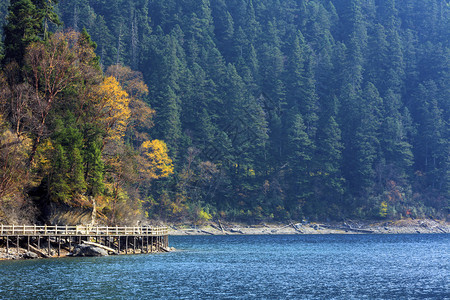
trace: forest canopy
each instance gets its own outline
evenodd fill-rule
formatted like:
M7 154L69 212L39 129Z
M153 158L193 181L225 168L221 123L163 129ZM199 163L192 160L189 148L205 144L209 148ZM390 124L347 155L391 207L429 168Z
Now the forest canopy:
M411 217L448 218L450 206L450 39L450 4L444 0L226 0L89 0L52 1L12 0L0 5L0 21L6 19L3 32L1 91L1 137L0 206L7 207L11 201L18 205L37 197L70 205L95 205L99 213L111 224L145 214L152 219L199 222L213 218L247 222L360 218L377 219ZM19 12L28 14L30 22L18 25Z
M12 222L25 218L33 219L32 204L41 210L49 206L92 209L104 224L133 223L141 219L145 194L140 192L140 185L147 186L151 180L166 177L173 173L173 166L164 141L150 139L149 131L153 124L151 120L154 112L141 98L149 92L140 73L119 65L111 66L103 73L95 51L96 46L85 29L80 33L69 29L47 34L41 37L42 27L33 25L23 30L35 38L22 40L19 44L16 37L5 36L5 49L16 49L25 47L23 57L17 56L18 52L5 52L1 77L2 84L0 92L2 135L1 160L0 219ZM36 18L37 25L42 21L36 5L29 1L12 3L5 31L15 32L13 18L14 8L23 13L24 7L30 8L30 19ZM25 207L29 217L20 213Z

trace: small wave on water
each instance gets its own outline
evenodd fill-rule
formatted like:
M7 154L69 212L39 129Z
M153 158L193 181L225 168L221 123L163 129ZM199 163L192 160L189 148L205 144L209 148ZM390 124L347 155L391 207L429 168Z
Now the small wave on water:
M188 236L172 237L169 244L179 251L164 254L118 256L98 258L73 258L30 261L0 261L0 299L32 298L37 299L257 299L450 299L450 235L376 235L274 236Z

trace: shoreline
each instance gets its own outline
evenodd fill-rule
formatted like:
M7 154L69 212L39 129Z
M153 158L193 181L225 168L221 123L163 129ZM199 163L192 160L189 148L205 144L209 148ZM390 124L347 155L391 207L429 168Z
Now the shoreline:
M52 255L46 258L38 257L27 257L28 253L31 253L27 249L19 248L19 252L17 252L16 247L10 248L9 253L6 253L6 248L0 246L0 261L21 260L30 260L53 259L59 259L81 257L100 257L122 255L135 255L152 254L163 253L166 251L159 251L155 248L152 249L153 252L147 253L142 252L141 249L136 248L135 250L130 248L128 251L122 250L118 253L110 255L86 256L75 256L70 252L64 249L61 249L60 257L56 253L57 249L55 249L52 245L51 249ZM168 249L171 251L175 251L175 248L169 247Z
M247 225L239 223L217 222L210 222L203 225L181 224L167 224L169 229L168 236L196 236L219 235L317 235L344 234L450 234L450 222L440 220L426 219L401 219L403 220L377 222L361 221L331 222L327 223L311 222L280 224L282 223L272 224ZM6 248L0 246L0 261L13 260L22 260L27 259L27 249L19 248L19 253L13 246L7 254ZM68 251L62 250L60 258L70 257ZM56 254L56 249L52 246L52 254ZM50 258L58 258L56 255Z
M319 222L303 223L275 224L270 224L248 225L236 223L217 223L211 222L207 224L196 226L189 224L173 224L169 225L169 236L209 235L288 235L305 234L309 235L328 234L446 234L450 233L450 222L428 219L402 219L404 220L376 222L358 221L337 222L323 223Z

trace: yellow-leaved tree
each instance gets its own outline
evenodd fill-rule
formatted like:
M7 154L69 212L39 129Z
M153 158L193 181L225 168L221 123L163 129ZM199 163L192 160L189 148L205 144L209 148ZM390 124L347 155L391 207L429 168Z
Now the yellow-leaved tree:
M31 141L29 138L17 136L15 132L9 129L11 125L6 122L2 113L0 111L0 223L13 223L28 216L25 215L31 211L24 211L25 205L24 196L24 188L28 179L27 166L26 162L31 148ZM21 217L21 213L26 214ZM29 217L32 218L31 214Z
M149 90L142 80L141 74L122 66L113 66L108 69L106 76L101 83L96 86L90 94L90 98L95 109L92 119L102 128L105 133L102 149L102 157L105 164L106 176L104 199L97 203L98 207L108 216L110 224L131 222L137 219L139 212L143 212L141 196L139 190L143 184L149 184L152 180L167 177L173 173L173 163L168 154L168 147L163 141L150 139L149 132L153 125L152 118L154 111L143 101L139 98L145 96Z
M130 99L129 106L132 115L128 121L128 126L126 135L127 139L132 142L135 147L139 147L143 142L150 139L149 132L150 128L153 127L153 116L156 112L148 106L149 105L142 100L144 96L148 95L148 87L144 82L142 73L137 71L132 71L129 67L120 65L109 66L106 72L106 76L113 76L119 82L122 87L128 94Z
M167 177L173 173L173 164L172 160L168 155L168 150L167 145L163 141L155 139L156 140L147 141L143 142L141 148L141 154L140 174L144 180L149 180Z
M140 99L144 95L148 95L148 87L143 80L143 76L141 72L131 70L131 68L127 66L118 65L114 65L107 68L106 76L113 76L129 94L131 98Z
M130 104L130 99L128 93L123 89L118 81L113 76L108 76L102 82L94 91L93 100L95 104L97 113L95 117L102 123L107 135L107 139L118 141L124 137L127 127L128 121L131 115L129 104Z

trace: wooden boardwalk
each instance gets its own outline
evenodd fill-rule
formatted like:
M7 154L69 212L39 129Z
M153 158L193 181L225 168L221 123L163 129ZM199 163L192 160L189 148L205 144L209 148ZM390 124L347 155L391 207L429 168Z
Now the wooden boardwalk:
M22 248L35 253L43 257L61 256L61 249L71 252L76 245L85 243L90 244L94 243L101 247L117 254L163 252L168 250L168 227L149 227L145 226L139 227L113 227L91 226L80 225L74 226L47 226L25 225L0 225L0 242L5 247L7 252L15 247L18 254L20 248ZM52 248L56 249L56 253L52 253Z

